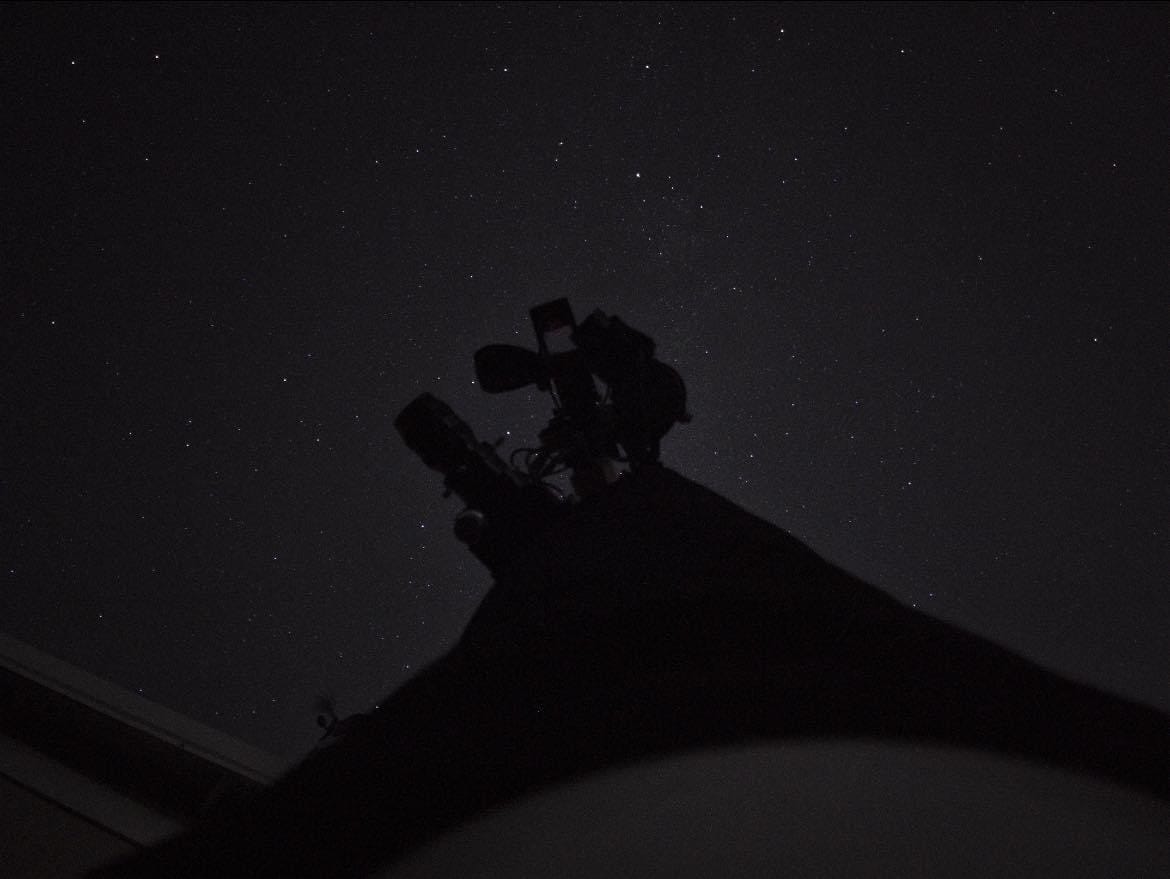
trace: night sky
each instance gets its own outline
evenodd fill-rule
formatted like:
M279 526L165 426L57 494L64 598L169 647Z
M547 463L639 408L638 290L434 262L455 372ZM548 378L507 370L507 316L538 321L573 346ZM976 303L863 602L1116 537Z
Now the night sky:
M528 308L567 295L581 318L600 307L650 334L687 382L693 419L663 441L663 462L800 537L824 556L910 602L1073 676L1170 710L1170 381L1170 212L1170 56L1166 5L378 5L52 5L0 7L2 142L0 629L137 692L279 754L300 755L316 738L314 699L332 693L342 714L364 709L455 643L491 578L450 532L459 504L396 436L393 417L423 390L444 398L485 439L530 446L552 408L537 390L488 397L474 384L472 352L490 341L534 345Z

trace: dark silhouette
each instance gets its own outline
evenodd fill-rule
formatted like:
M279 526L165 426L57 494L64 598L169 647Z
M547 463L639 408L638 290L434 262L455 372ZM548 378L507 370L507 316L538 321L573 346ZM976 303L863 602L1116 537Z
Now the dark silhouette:
M334 699L328 695L323 695L317 700L316 707L318 713L316 721L317 725L323 731L318 744L326 744L348 734L365 720L367 715L361 713L349 715L345 717L338 716Z
M388 698L362 725L311 757L246 808L215 815L193 834L151 852L105 876L357 876L399 857L436 833L515 797L592 771L680 750L750 741L862 736L961 745L1098 775L1170 801L1170 736L1165 715L1062 678L980 638L909 608L825 561L789 535L664 467L648 467L621 480L516 558L499 576L456 648Z
M776 742L857 738L960 746L1062 768L1170 801L1170 725L1156 710L1063 678L981 638L910 608L828 562L782 530L645 456L623 477L576 504L556 504L533 482L501 469L454 415L431 398L416 405L410 443L483 518L470 547L490 566L496 581L453 650L383 701L377 710L245 806L210 816L202 827L98 876L360 876L390 864L444 830L517 798L599 770L679 752L762 740Z

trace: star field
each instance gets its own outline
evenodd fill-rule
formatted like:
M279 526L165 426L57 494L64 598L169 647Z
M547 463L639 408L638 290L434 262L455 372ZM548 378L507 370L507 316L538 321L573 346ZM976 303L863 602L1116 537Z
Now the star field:
M1170 652L1167 334L1167 142L1170 96L1157 6L599 6L52 6L7 6L1 27L8 127L3 139L3 557L0 617L7 632L158 701L279 753L300 754L316 737L312 700L330 692L343 713L363 709L452 645L491 582L449 530L458 504L397 438L392 419L416 394L431 390L504 450L532 442L552 408L536 390L489 397L475 385L471 353L489 341L532 345L529 306L568 295L580 318L598 306L648 333L687 381L692 421L663 441L664 462L807 541L823 555L920 608L958 622L1066 673L1168 709L1164 659Z

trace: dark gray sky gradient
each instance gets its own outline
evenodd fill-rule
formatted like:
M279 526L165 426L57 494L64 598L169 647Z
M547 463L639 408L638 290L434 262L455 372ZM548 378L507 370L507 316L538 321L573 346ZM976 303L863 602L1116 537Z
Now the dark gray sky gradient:
M0 353L3 408L0 625L15 636L278 753L298 753L314 740L313 698L330 691L343 712L362 709L454 643L490 580L449 531L458 506L393 433L393 416L424 389L443 397L486 439L532 440L551 409L535 392L488 398L473 385L472 352L486 342L532 343L528 307L568 295L580 317L599 306L647 332L687 380L694 419L664 441L665 462L800 537L829 558L899 596L1075 676L1169 709L1165 658L1170 655L1167 310L1170 97L1163 7L1123 5L721 5L6 5L0 13L4 102Z

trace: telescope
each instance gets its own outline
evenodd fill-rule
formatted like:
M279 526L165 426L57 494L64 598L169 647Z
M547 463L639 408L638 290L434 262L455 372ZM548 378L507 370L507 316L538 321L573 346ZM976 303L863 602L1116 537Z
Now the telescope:
M568 299L561 298L530 309L537 342L536 350L505 344L488 344L474 353L474 364L478 385L487 393L498 394L533 386L552 395L553 413L534 447L516 449L506 463L491 444L479 441L472 430L445 402L426 392L402 409L394 424L405 443L431 468L443 474L446 495L455 494L467 505L455 520L455 534L494 572L549 525L570 514L577 503L600 494L621 477L619 463L633 471L659 464L661 440L674 424L689 422L684 381L674 369L656 359L653 339L598 309L578 326ZM567 472L574 493L567 495L549 479Z

